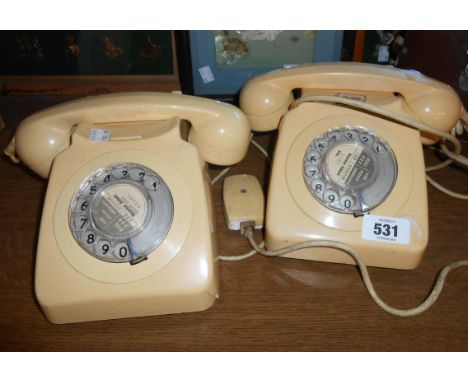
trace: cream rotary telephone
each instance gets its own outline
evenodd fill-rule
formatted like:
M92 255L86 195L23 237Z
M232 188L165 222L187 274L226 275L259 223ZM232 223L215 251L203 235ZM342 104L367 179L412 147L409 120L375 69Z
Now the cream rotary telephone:
M448 132L467 123L467 114L456 93L447 85L424 76L418 72L368 64L350 63L312 64L273 72L253 78L242 90L240 104L254 131L279 130L273 161L266 209L265 232L265 250L254 243L252 233L255 222L244 222L244 233L256 251L268 256L283 256L302 259L354 264L358 265L370 294L381 307L393 314L407 316L421 313L436 301L449 270L468 265L468 260L462 260L451 264L443 269L430 296L424 303L414 309L402 310L389 307L377 296L368 276L366 265L402 269L413 269L419 264L428 242L428 209L425 168L421 142L433 143L443 138L441 149L451 159L468 166L468 160L460 155L460 142ZM447 140L454 144L453 153L444 145ZM299 98L294 98L293 91L300 92Z
M218 102L184 95L155 93L123 93L90 97L52 107L30 116L19 125L15 138L6 151L13 158L18 157L35 172L49 181L43 212L37 249L35 288L38 301L47 318L54 323L65 323L205 310L212 305L219 293L216 261L217 249L209 182L206 172L206 162L228 166L243 159L249 146L250 128L244 115L236 107ZM182 137L187 120L191 125L187 141Z
M242 90L240 104L255 131L266 131L279 128L279 135L274 157L268 196L266 218L266 248L273 250L294 243L312 239L343 241L362 254L363 261L368 265L410 270L418 265L428 242L428 219L425 171L421 140L428 143L440 139L433 132L447 134L465 112L457 95L449 86L415 72L368 64L346 63L330 64L317 64L272 72L255 78ZM338 249L330 248L309 248L285 254L289 257L353 264L353 259ZM378 106L380 110L432 127L432 131L420 132L373 111L362 111L360 105ZM292 93L293 89L302 89L302 97L295 102Z

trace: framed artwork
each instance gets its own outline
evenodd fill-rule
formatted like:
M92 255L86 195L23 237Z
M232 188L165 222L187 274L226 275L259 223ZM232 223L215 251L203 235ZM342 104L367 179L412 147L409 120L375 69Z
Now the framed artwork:
M150 90L169 91L181 89L178 73L175 37L173 31L1 31L0 36L0 82L3 93L42 93L75 94L103 93L113 91L138 90Z
M190 31L190 46L194 95L200 95L217 96L222 95L231 96L237 93L249 78L262 73L287 66L316 62L333 61L340 61L341 55L343 31L320 31L308 30L282 31L212 30L210 31Z

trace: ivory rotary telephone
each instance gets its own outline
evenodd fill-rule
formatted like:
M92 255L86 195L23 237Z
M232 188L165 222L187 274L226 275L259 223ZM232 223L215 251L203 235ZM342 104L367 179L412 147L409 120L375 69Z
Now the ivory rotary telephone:
M12 155L16 153L28 167L49 181L43 212L37 250L35 288L38 301L48 319L54 323L62 323L203 310L211 306L218 294L217 269L215 263L217 248L206 162L222 165L234 164L244 158L248 147L250 130L245 116L234 106L190 96L154 93L130 93L90 97L56 106L34 114L22 122L8 151ZM192 124L187 141L180 135L184 119Z
M382 267L410 269L418 265L428 242L428 215L425 170L421 141L430 143L440 138L431 133L447 134L463 115L464 110L457 95L449 86L426 77L417 72L366 64L349 63L317 64L271 72L253 79L241 90L240 105L254 131L267 131L280 128L274 156L266 209L265 238L266 249L273 250L292 244L310 240L330 240L344 242L360 253L365 264ZM354 263L353 257L336 248L306 248L283 255L296 258L344 263ZM410 123L423 124L428 130L421 136L419 131L406 127ZM295 101L292 92L301 88L301 98ZM361 106L374 107L363 113ZM395 122L394 117L401 118L404 122Z
M212 304L218 293L217 273L214 261L217 251L208 178L205 171L206 162L229 166L243 159L249 143L250 126L256 131L279 130L268 194L265 231L266 251L256 245L257 252L305 259L347 263L354 262L345 252L359 251L363 264L410 270L418 265L428 241L428 212L424 162L421 144L435 142L441 136L458 144L447 132L466 115L458 97L450 87L414 72L366 64L335 63L313 65L277 71L252 79L241 92L240 105L246 116L233 106L189 96L153 93L132 93L91 97L50 108L33 115L21 123L7 153L15 159L15 154L41 176L50 178L44 206L37 252L35 288L38 300L47 318L54 323L61 323L204 310ZM244 199L261 188L257 183L241 176L240 196L234 182L226 181L224 195L247 206L243 215L230 210L236 218L231 227L242 228L246 222L252 230L263 223L263 202L263 197ZM185 120L192 124L187 142L181 135ZM280 247L298 245L299 250L280 252ZM321 247L305 245L312 240L317 240ZM299 89L302 94L296 101L292 92ZM407 126L415 126L423 130L423 135ZM365 265L359 265L365 279ZM467 264L463 260L451 268ZM418 314L419 308L407 314Z

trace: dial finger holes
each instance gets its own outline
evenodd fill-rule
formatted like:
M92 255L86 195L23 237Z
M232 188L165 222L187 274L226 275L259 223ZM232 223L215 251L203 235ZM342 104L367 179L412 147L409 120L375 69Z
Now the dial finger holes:
M136 264L156 248L166 236L172 223L174 208L172 195L166 183L157 173L145 166L129 163L115 163L99 169L84 179L71 201L69 211L69 226L73 236L79 246L91 255L101 260L111 262L128 262Z
M384 201L394 186L397 174L397 165L395 157L389 145L372 131L360 126L347 125L347 126L331 128L315 138L309 143L303 158L302 169L304 182L311 196L320 204L334 211L359 215L372 209Z

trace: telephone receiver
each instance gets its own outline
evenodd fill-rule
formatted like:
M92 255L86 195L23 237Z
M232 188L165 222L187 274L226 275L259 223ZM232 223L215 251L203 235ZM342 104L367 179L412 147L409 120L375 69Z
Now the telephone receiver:
M191 123L188 141L197 148L202 158L207 162L219 165L230 165L238 162L245 156L248 145L250 129L244 115L237 109L227 104L191 96L168 93L123 93L93 96L54 106L28 117L18 126L16 135L7 149L7 155L14 158L19 157L26 165L43 178L48 177L54 158L70 146L70 138L78 124L89 123L96 125L117 122L133 122L166 120L172 117L178 117Z
M412 270L418 265L428 242L428 207L424 160L421 143L433 143L441 139L437 134L447 134L466 113L457 93L447 85L414 71L363 63L325 63L307 65L274 71L254 78L247 83L240 93L240 105L254 131L266 131L279 129L270 178L265 221L265 247L273 251L293 244L314 240L338 241L346 244L361 254L365 265ZM337 248L306 248L283 255L292 258L342 263L354 263L353 259ZM417 125L430 126L423 132L407 127ZM295 99L298 92L301 98Z
M6 151L13 158L18 157L37 174L49 180L42 216L37 249L35 276L35 290L38 302L48 320L54 324L197 311L209 308L218 297L217 244L209 181L206 162L222 165L230 165L242 160L248 150L250 129L246 116L236 107L219 102L185 95L160 93L124 93L88 97L48 108L30 116L19 125L15 138ZM187 121L191 125L187 141L183 135Z
M448 132L456 123L465 112L457 94L450 86L425 76L415 70L404 70L386 66L358 63L323 63L277 70L254 78L243 88L240 99L240 106L249 120L253 131L269 131L277 128L281 118L288 110L294 99L293 94L294 89L314 90L315 94L325 90L335 95L340 94L344 97L354 97L363 98L359 94L387 94L392 102L399 101L404 112L413 118L419 120L432 127ZM433 143L439 139L431 135L426 135L424 143Z

